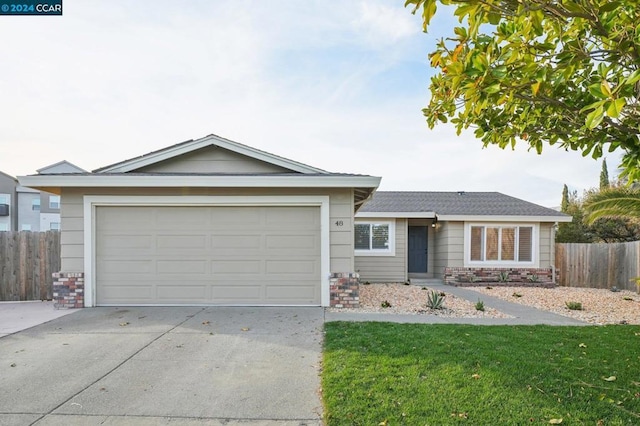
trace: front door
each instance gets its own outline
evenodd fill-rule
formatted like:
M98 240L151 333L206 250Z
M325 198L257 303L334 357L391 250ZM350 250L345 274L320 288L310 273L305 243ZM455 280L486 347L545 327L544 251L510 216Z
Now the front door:
M428 226L408 226L408 273L423 273L427 272L427 244Z

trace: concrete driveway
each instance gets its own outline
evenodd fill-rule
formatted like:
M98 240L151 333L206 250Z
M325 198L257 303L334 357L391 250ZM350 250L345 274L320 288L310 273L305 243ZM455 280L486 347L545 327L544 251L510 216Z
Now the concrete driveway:
M129 308L97 308L87 309L11 335L0 338L0 425L123 425L127 424L160 425L166 424L211 425L321 425L322 409L319 394L319 369L322 341L323 308L230 308L218 307L150 308L133 307Z

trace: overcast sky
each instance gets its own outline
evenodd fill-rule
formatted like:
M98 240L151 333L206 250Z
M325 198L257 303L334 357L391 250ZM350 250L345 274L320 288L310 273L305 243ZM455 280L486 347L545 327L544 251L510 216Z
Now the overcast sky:
M90 170L180 142L214 134L326 170L382 176L381 190L465 191L498 191L547 206L559 206L563 183L580 192L598 184L601 163L578 154L547 147L541 156L525 150L482 149L482 143L470 133L459 136L446 124L429 131L420 109L427 104L429 78L433 73L426 60L438 37L447 36L456 22L442 13L427 35L421 32L421 20L403 7L404 0L328 1L271 0L267 1L216 0L184 1L65 0L63 16L0 16L0 171L13 175L33 174L37 169L64 159ZM608 155L610 175L614 175L620 154Z

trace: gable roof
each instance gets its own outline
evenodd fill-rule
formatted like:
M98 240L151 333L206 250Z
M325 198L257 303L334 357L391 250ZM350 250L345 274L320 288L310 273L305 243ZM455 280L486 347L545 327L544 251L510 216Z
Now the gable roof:
M497 192L424 192L376 191L372 197L359 211L358 217L377 217L436 218L440 220L512 220L521 221L526 220L554 222L558 221L563 222L571 221L571 217L555 210Z
M56 163L37 169L37 174L48 174L71 173L86 173L87 171L65 160L63 160Z
M189 153L196 150L211 146L216 146L257 160L262 161L300 173L328 174L329 172L298 162L247 146L234 141L229 140L216 135L211 134L202 138L194 140L190 140L180 143L155 151L94 170L93 173L124 173L134 171L138 169Z
M62 188L175 188L179 187L212 188L352 188L353 194L354 210L358 210L380 183L381 177L329 172L213 135L209 135L203 138L184 142L156 151L88 172L68 172L60 171L43 174L17 177L21 185L60 195ZM286 169L284 173L223 173L175 172L144 172L139 169L211 146L217 147Z

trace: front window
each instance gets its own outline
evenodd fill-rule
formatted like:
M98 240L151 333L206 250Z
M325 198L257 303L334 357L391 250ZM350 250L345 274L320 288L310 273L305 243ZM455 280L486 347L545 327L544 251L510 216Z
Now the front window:
M378 255L383 256L391 256L395 255L394 239L395 229L395 224L392 222L356 222L354 230L354 246L356 255L374 256Z
M534 250L533 225L520 226L516 225L471 225L469 234L470 238L469 249L469 260L473 263L532 263Z
M60 223L58 222L50 222L50 230L60 230Z
M54 209L60 209L60 196L52 195L49 199L49 208Z
M32 228L30 224L22 224L21 226L21 230L24 231L31 231Z
M41 203L40 205L40 200L39 198L37 199L33 199L32 202L32 210L35 211L40 211Z

